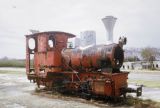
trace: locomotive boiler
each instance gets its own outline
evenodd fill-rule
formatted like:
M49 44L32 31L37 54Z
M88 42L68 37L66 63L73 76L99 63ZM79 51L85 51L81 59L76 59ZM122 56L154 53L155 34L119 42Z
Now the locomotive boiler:
M124 55L123 48L122 50L123 44L127 43L126 42L126 38L124 38L125 42L124 43L120 42L118 43L120 44L115 44L115 43L108 45L96 45L85 48L77 47L79 48L73 49L63 49L62 52L62 56L64 60L64 62L68 64L68 66L75 70L79 72L88 71L97 71L98 69L109 70L112 72L119 72L119 70L123 63Z

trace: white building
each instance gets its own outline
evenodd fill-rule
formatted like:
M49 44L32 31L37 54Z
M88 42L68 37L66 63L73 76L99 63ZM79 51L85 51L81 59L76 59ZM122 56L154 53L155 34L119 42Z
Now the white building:
M139 70L143 69L147 69L151 68L151 67L150 63L148 62L142 61L139 61L135 62L124 62L122 67L120 68L123 69L127 69L125 70L130 69ZM152 66L155 70L156 69L160 70L160 61L153 61L153 66Z
M80 47L81 43L81 39L76 37L74 40L75 48Z
M80 33L80 46L83 47L91 46L96 45L96 32L94 31L84 31Z

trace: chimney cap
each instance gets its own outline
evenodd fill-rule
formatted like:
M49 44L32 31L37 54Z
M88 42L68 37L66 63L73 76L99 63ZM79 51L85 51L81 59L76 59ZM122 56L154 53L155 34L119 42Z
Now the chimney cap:
M112 19L116 20L117 18L113 16L107 16L103 18L102 17L102 21L104 19Z

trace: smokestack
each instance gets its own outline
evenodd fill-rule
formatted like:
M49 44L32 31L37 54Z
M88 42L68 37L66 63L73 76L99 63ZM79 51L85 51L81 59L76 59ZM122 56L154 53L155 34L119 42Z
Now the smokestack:
M102 23L103 22L105 27L107 31L107 41L111 42L112 44L113 42L113 30L115 23L117 19L118 18L116 18L112 16L106 16L106 17L102 19Z

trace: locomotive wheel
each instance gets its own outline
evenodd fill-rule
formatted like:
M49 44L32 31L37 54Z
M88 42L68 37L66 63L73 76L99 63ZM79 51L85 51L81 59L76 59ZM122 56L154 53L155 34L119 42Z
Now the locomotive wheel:
M126 93L124 93L123 96L124 99L126 99Z
M86 93L82 92L81 95L82 98L88 100L92 99L91 98L91 94Z

